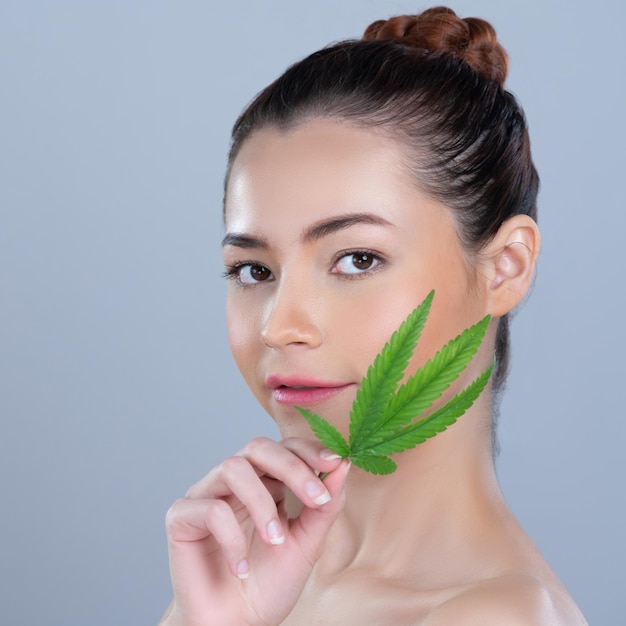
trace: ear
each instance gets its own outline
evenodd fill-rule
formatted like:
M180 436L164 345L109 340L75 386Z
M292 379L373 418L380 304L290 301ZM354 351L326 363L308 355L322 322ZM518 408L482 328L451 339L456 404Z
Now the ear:
M486 263L486 271L489 313L496 317L500 317L513 309L523 300L531 285L540 248L540 233L535 221L527 215L517 215L504 222L493 239L481 253Z

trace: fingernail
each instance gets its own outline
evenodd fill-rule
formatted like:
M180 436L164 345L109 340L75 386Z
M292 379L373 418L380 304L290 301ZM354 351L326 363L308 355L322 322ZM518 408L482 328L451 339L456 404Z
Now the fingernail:
M344 469L345 473L346 475L350 469L352 465L351 461L348 461L346 464Z
M320 451L320 457L324 460L329 461L336 460L342 458L341 456L337 454L326 448Z
M249 564L247 559L243 559L243 560L239 562L236 568L237 575L241 580L248 578L249 572Z
M315 504L322 505L330 501L331 497L329 493L323 485L318 481L310 481L306 483L305 488L307 495L312 499Z
M276 520L273 520L268 523L267 529L268 535L270 539L270 543L274 545L279 545L283 543L285 539L280 523Z

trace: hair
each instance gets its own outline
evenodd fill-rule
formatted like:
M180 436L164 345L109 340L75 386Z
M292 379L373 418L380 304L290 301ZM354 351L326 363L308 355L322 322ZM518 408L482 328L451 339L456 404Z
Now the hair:
M269 126L285 131L316 118L327 118L380 132L400 142L417 185L452 210L459 236L471 259L493 238L504 221L521 213L536 219L539 179L532 161L525 115L514 96L504 89L509 60L490 23L478 18L460 19L450 8L436 7L417 15L407 15L376 21L367 28L361 40L344 41L325 48L292 65L250 103L234 124L226 178L243 143L255 131ZM506 314L500 318L495 341L496 365L493 378L494 406L493 426L497 420L497 399L504 386L509 366L509 318Z

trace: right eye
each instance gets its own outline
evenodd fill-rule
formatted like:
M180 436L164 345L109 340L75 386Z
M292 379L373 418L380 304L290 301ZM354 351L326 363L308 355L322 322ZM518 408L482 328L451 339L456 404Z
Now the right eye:
M226 277L230 279L234 279L242 285L253 285L257 283L267 281L273 279L273 276L270 270L265 266L255 263L238 263L227 269L225 273Z

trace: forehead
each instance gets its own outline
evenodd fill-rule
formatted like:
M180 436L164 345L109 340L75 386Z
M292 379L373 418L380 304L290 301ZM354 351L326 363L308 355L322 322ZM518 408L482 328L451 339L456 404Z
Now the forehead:
M283 226L304 219L319 219L346 211L376 211L384 217L385 211L398 203L400 196L417 192L416 187L407 170L401 146L391 139L371 130L353 127L330 120L313 120L288 131L267 128L257 131L245 141L231 168L225 201L225 219L228 230L248 231L270 217L281 220Z

